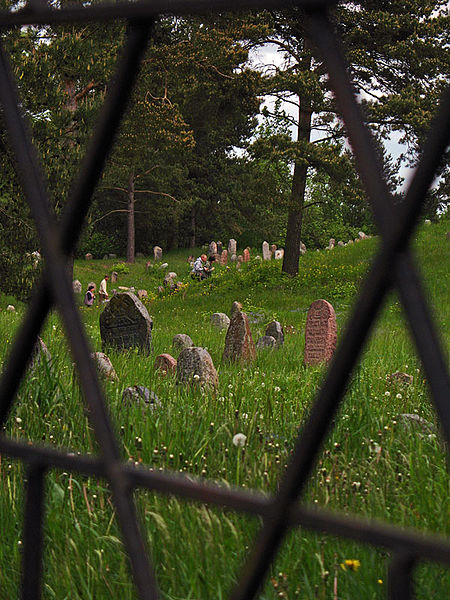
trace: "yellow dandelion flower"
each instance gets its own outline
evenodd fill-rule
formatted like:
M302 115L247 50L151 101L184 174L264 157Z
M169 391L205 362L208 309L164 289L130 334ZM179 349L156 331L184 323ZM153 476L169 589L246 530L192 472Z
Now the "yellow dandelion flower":
M340 564L341 568L345 571L347 570L351 571L356 572L359 570L360 566L360 561L356 559L347 559L342 563Z

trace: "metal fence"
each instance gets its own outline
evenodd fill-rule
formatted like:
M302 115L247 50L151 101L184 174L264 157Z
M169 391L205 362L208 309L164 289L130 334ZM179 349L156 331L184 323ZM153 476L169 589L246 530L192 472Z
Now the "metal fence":
M17 335L0 380L0 426L4 426L36 340L50 309L55 305L62 317L93 427L101 449L99 458L72 455L44 446L26 445L0 435L0 452L27 464L22 571L22 599L41 598L45 480L48 470L57 468L107 479L140 599L158 599L158 587L138 522L133 496L134 489L142 488L260 516L263 524L231 595L232 600L247 600L256 597L288 531L298 526L388 549L391 555L387 596L392 600L413 598L413 569L421 559L450 566L450 541L434 535L421 535L392 526L335 516L324 510L310 510L299 502L324 440L330 429L351 375L386 296L393 287L397 289L422 362L446 442L450 444L450 383L444 356L408 245L436 169L450 140L450 90L444 96L403 203L395 207L385 184L371 137L356 100L339 43L328 12L336 2L324 0L150 0L52 9L42 0L31 0L17 12L0 11L0 26L4 29L31 24L73 23L122 19L129 21L126 41L117 69L62 220L58 224L49 206L42 172L20 102L6 52L0 47L0 95L4 117L16 158L21 184L35 220L45 260L45 270ZM364 283L352 315L308 418L298 437L291 461L279 484L278 492L270 497L243 489L225 489L213 483L196 482L183 476L131 466L121 461L118 442L105 409L105 401L79 314L73 299L72 287L66 271L66 259L75 246L94 191L125 110L155 20L160 14L183 15L242 9L287 8L299 5L306 15L308 35L324 59L381 237L383 242Z

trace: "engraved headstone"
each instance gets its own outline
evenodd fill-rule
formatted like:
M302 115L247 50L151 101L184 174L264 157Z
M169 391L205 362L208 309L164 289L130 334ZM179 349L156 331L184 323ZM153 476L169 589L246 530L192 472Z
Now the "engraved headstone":
M300 254L303 255L307 252L307 249L304 243L302 242L300 242Z
M262 245L262 250L263 260L271 260L272 254L270 250L269 245L267 241L264 241Z
M256 357L256 352L248 321L247 315L239 310L233 314L226 336L223 356L223 360L235 362L240 361L253 361Z
M155 392L151 391L146 387L138 385L134 385L126 388L122 394L122 402L127 403L144 402L147 408L153 410L156 408L162 406Z
M154 254L154 260L157 261L161 261L162 259L163 252L160 246L154 246L153 250Z
M245 248L243 252L243 262L249 262L250 260L250 252L248 248Z
M110 346L122 349L135 347L140 348L143 352L148 353L152 351L152 341L151 332L153 325L152 320L146 308L138 298L131 291L114 295L100 316L100 331L103 349Z
M336 244L340 247L344 247L345 245L343 241L338 241L338 244Z
M211 317L210 321L212 325L218 328L219 329L228 329L229 323L230 325L230 320L228 316L224 313L214 313Z
M284 249L279 249L275 250L275 260L282 260L284 256Z
M211 241L208 248L208 256L212 256L216 254L217 254L217 245L215 241Z
M223 249L223 250L220 257L220 264L224 266L225 265L227 265L228 259L228 253L227 249Z
M73 284L73 292L77 294L80 294L82 291L82 285L80 281L78 280L74 280L72 286Z
M230 262L234 262L233 263L237 261L237 255L235 254L231 254L230 260L232 261Z
M112 364L108 356L102 352L95 352L90 355L94 359L99 374L104 377L113 381L117 381L118 377Z
M178 359L176 376L178 383L193 384L197 384L203 386L217 387L218 383L218 376L211 357L206 349L198 347L192 347L183 349Z
M228 245L228 252L231 256L232 255L237 253L237 243L235 239L230 239Z
M156 357L154 365L154 369L160 371L164 374L175 374L177 365L177 360L169 354L164 353Z
M337 333L335 312L333 306L325 300L321 299L313 302L309 308L306 321L305 338L304 363L308 365L314 365L325 361L329 361L332 357L336 346Z
M172 343L172 347L175 353L180 353L183 349L193 347L194 345L192 340L189 335L185 334L176 334L173 338Z
M273 336L276 341L276 346L281 347L284 343L284 334L283 329L280 322L274 320L267 326L265 334L267 336Z
M220 256L222 254L223 250L223 245L221 241L218 241L217 244L217 252Z
M275 348L276 344L276 341L274 337L265 335L258 339L257 343L256 344L256 349L261 350L259 349Z

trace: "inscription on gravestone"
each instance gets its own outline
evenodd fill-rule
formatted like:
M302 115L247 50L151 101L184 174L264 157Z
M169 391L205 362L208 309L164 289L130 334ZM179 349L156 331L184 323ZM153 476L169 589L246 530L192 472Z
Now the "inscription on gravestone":
M153 326L152 320L146 308L138 298L132 292L125 292L112 297L110 301L100 316L100 330L103 348L112 347L123 349L136 347L141 349L144 353L150 353L152 349L151 331Z
M305 332L305 340L304 363L308 365L318 364L322 362L328 361L332 358L336 345L337 333L335 312L333 306L325 300L321 299L312 303L308 311Z

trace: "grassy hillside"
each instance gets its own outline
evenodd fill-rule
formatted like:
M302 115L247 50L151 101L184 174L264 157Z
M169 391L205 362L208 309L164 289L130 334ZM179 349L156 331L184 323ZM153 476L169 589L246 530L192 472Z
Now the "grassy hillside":
M149 290L148 308L154 322L153 335L154 355L146 358L136 352L108 352L120 381L104 383L108 405L127 460L204 477L230 485L242 485L274 493L298 432L323 378L324 368L303 366L304 330L308 306L319 297L329 300L336 310L339 338L378 243L375 237L344 248L308 253L301 258L299 278L291 279L282 274L279 262L261 263L253 261L240 269L217 267L213 279L196 283L189 278L188 251L167 254L164 259L186 285L176 293L156 294L166 272L156 267L146 270L144 258L120 275L117 285ZM410 527L450 536L450 488L443 447L421 364L413 347L398 299L394 293L388 300L349 387L335 427L322 453L304 497L306 503L345 513L372 517ZM44 598L97 599L116 597L136 598L106 483L56 471L48 475L46 564ZM136 495L164 597L171 600L225 598L231 588L260 522L256 519L142 492ZM286 541L260 597L265 598L334 599L333 587L337 586L339 600L385 598L387 555L385 551L297 529ZM97 453L94 432L88 424L60 321L53 312L42 335L52 354L54 366L51 372L44 364L27 376L6 428L11 437L48 443L75 451ZM22 465L1 457L0 518L2 537L0 549L0 600L18 597L22 506ZM226 365L221 361L225 335L210 326L212 312L229 312L234 299L243 303L245 311L261 322L251 324L254 340L264 333L265 325L275 317L285 327L285 344L279 351L261 351L252 365ZM415 251L445 346L449 342L449 242L445 235L450 226L446 223L424 227L415 238ZM153 366L155 355L172 351L171 342L175 333L188 333L196 345L208 348L219 375L218 393L187 389L156 373ZM416 572L419 598L448 598L450 572L438 566L420 565ZM152 413L139 405L127 406L120 401L123 388L137 383L155 391L163 405ZM88 281L99 283L105 273L117 268L118 261L77 261L74 273L86 289ZM16 314L0 310L3 357L25 309L19 305ZM93 349L102 350L98 322L102 307L84 308L78 299ZM415 378L409 387L387 381L388 374L404 370ZM430 423L431 430L402 421L402 413L415 413ZM238 431L248 436L245 449L234 447L231 439ZM0 298L3 309L12 299Z

